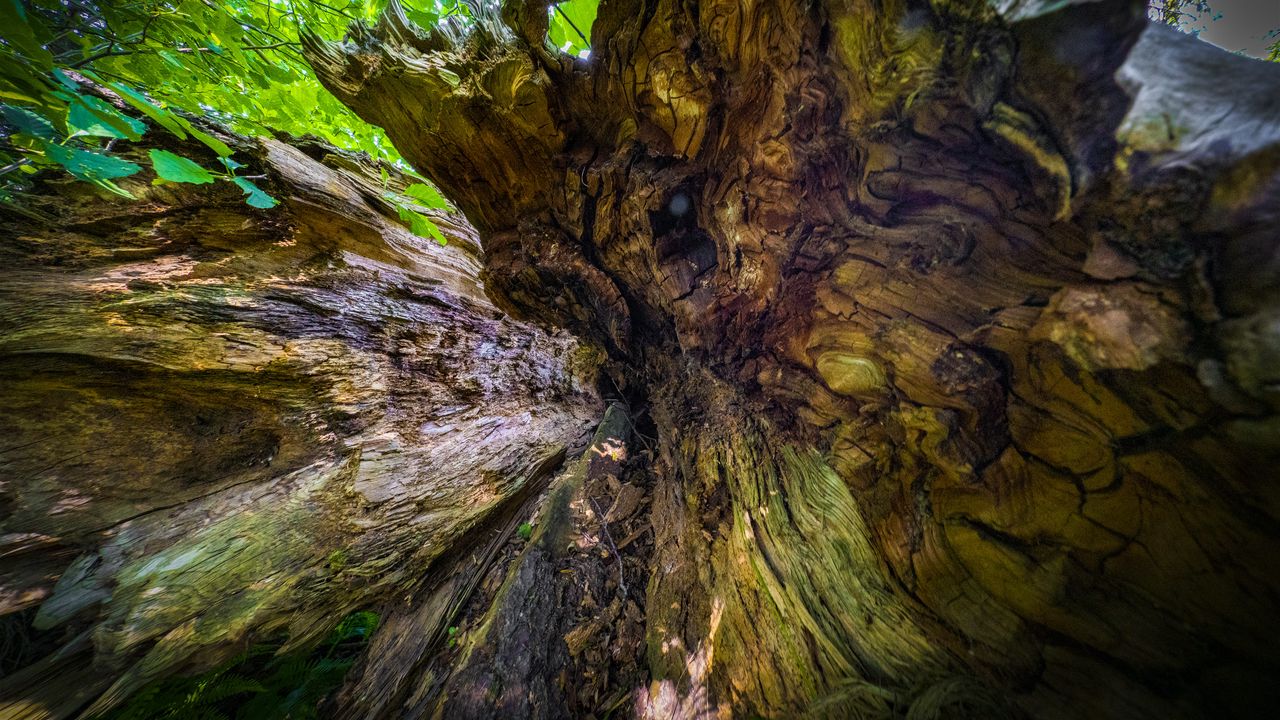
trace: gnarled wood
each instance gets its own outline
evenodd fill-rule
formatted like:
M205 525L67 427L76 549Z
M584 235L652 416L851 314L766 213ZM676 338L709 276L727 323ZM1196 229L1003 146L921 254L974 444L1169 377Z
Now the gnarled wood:
M130 184L138 203L101 197L84 185L51 181L40 187L42 225L6 216L0 293L0 397L4 397L0 539L4 613L37 607L36 628L67 630L63 650L2 681L0 717L63 717L106 709L154 678L214 666L255 640L287 630L292 648L320 639L348 611L373 605L390 614L447 570L454 557L483 539L476 533L491 516L510 512L541 490L564 456L582 446L603 411L593 386L596 361L571 338L507 319L482 293L474 232L458 217L436 217L451 242L442 248L394 223L377 182L362 177L360 160L307 144L314 158L282 142L230 139L283 203L266 212L245 205L237 188Z
M1025 712L1040 717L1155 717L1248 712L1265 705L1277 668L1265 643L1277 630L1277 507L1265 471L1280 450L1275 389L1277 251L1268 239L1280 202L1276 67L1228 55L1145 20L1142 3L982 3L604 0L591 33L592 58L578 61L546 47L534 2L477 14L471 27L414 29L394 5L376 28L356 28L347 44L307 43L320 78L355 111L376 124L474 220L484 243L487 288L503 307L592 338L609 352L616 385L649 402L660 436L652 509L656 548L646 602L651 686L637 689L636 715L891 716L910 706L912 718Z
M6 217L0 297L0 393L12 411L1 420L0 610L33 613L39 627L67 628L61 650L3 681L0 717L61 717L109 706L152 678L213 665L249 638L283 630L303 646L346 610L377 604L387 620L368 657L327 709L336 717L597 716L623 709L638 717L1252 717L1275 705L1279 503L1269 470L1280 457L1280 251L1280 68L1229 55L1145 20L1141 2L604 0L591 33L591 59L568 58L545 43L547 3L511 1L432 28L415 28L394 1L376 27L355 26L342 44L306 37L306 50L323 82L433 178L477 229L443 216L452 244L429 248L383 215L379 188L361 178L358 164L309 145L237 141L285 204L273 213L249 209L230 191L134 185L140 206L103 199L76 185L44 184L49 226ZM549 481L533 539L506 568L489 569L511 531ZM550 478L603 415L603 435L629 436L627 463L599 442L555 481ZM631 409L629 434L595 394L596 373Z

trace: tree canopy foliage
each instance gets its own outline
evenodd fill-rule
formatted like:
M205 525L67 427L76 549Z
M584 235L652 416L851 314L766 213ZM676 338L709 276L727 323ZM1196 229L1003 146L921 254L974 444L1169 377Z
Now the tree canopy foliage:
M0 44L0 112L5 128L0 135L0 200L11 200L26 175L56 165L74 176L127 196L113 181L142 171L142 166L111 154L116 142L137 140L147 129L146 119L184 140L189 136L206 144L220 159L221 167L202 167L191 160L158 150L151 158L157 181L206 183L221 180L238 184L253 207L271 208L276 201L244 176L227 145L190 122L189 115L206 118L227 129L249 135L280 133L318 136L337 147L361 152L409 171L381 129L364 122L323 88L301 54L301 34L306 31L327 39L341 38L352 23L374 23L389 0L0 0L0 20L6 29ZM568 0L549 6L548 40L564 53L586 56L599 0ZM422 28L442 23L467 24L472 16L469 0L401 0L406 16ZM423 179L405 196L389 197L414 232L442 239L428 219L413 207L444 207L438 192ZM1150 0L1152 18L1176 26L1213 10L1207 0ZM107 102L84 88L85 82L118 96L120 103ZM1278 42L1269 59L1280 58Z
M12 200L25 175L58 165L73 176L127 196L113 181L142 171L142 166L111 154L116 142L138 140L147 128L146 119L182 139L192 136L216 152L222 167L207 168L167 151L153 151L151 160L158 182L233 182L242 188L249 205L269 209L276 201L237 170L241 168L224 142L192 124L188 116L204 117L232 131L247 134L317 135L337 147L361 152L409 171L381 129L366 123L324 89L301 54L301 33L308 32L329 39L341 38L352 23L374 23L389 0L33 0L0 0L0 20L7 29L0 41L0 113L7 128L0 137L0 200ZM568 0L549 6L548 40L563 52L586 57L599 0ZM423 178L404 196L389 195L406 224L418 234L443 238L416 206L439 209L446 203ZM406 15L421 27L445 23L467 24L472 16L468 0L402 0ZM1200 15L1212 10L1207 0L1151 0L1151 17L1177 27L1193 10ZM113 93L122 102L113 104L86 90L84 82Z
M99 2L7 0L0 4L0 18L8 29L0 53L0 93L5 121L12 127L1 150L7 171L36 172L42 165L59 164L73 175L123 194L112 181L141 171L139 165L114 157L110 151L118 140L138 140L147 129L144 117L181 139L191 136L210 147L224 166L213 171L244 187L249 203L266 208L275 203L248 179L236 175L237 166L227 145L191 122L184 114L209 118L230 129L255 134L276 130L295 133L313 132L338 145L389 158L392 152L371 127L357 120L314 82L297 50L297 34L304 24L321 32L335 32L360 15L377 10L360 2L341 9L324 4L261 1ZM210 170L171 153L152 154L153 167L160 181L205 183L215 179ZM123 102L123 108L86 91L85 82L110 91ZM16 177L6 178L5 190L13 191Z
M24 187L25 176L56 165L73 176L128 197L114 181L142 172L143 166L113 152L119 142L138 141L151 124L183 140L193 137L214 152L221 166L210 167L166 150L152 150L149 155L156 182L235 182L253 207L270 208L277 202L243 173L230 147L192 118L202 118L240 134L316 135L340 148L363 152L412 174L380 129L362 121L321 86L300 52L302 32L339 39L353 22L374 23L388 0L136 0L0 0L0 21L6 29L0 47L0 110L5 128L0 133L0 200L12 202ZM551 38L564 52L585 54L597 0L570 0L550 10ZM403 221L416 233L443 242L443 237L420 209L445 207L445 201L423 177L403 194L387 193ZM467 5L456 0L409 0L403 4L406 14L422 26L444 23L466 24L471 16Z

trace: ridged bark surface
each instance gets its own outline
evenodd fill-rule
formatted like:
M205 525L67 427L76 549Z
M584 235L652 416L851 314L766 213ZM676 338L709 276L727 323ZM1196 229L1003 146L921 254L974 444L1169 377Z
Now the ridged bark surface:
M345 613L375 605L389 615L487 539L484 529L540 492L567 453L581 449L604 410L594 391L594 363L572 338L506 319L481 292L473 231L458 218L436 218L453 242L443 248L400 227L383 199L376 169L323 147L304 146L315 158L279 141L238 142L283 204L268 212L247 207L236 188L128 185L141 200L107 199L80 183L51 181L41 187L40 219L5 217L0 282L0 396L3 400L0 496L0 612L25 612L37 631L65 634L60 651L1 681L0 718L61 717L108 707L156 678L215 667L253 642L287 631L293 648L319 641Z
M584 60L546 44L546 2L510 2L431 29L415 28L394 1L376 27L354 26L342 44L307 37L306 52L322 81L438 184L476 230L457 225L448 249L426 248L378 212L378 188L270 140L257 153L286 207L264 214L217 195L151 190L143 211L48 187L55 230L10 223L0 310L6 436L1 601L69 629L67 650L5 681L0 717L68 716L101 695L100 708L154 677L213 664L247 638L287 627L301 646L345 610L376 605L386 622L325 713L337 718L596 717L1141 718L1258 716L1280 701L1272 641L1280 627L1280 498L1273 480L1280 440L1280 67L1233 56L1146 20L1141 2L603 0ZM491 564L546 482L531 540L505 564Z
M1143 3L852 2L604 0L591 33L590 59L570 58L545 44L545 3L510 3L465 25L415 29L394 5L376 28L355 27L344 45L312 41L307 50L323 82L435 179L479 229L488 289L505 308L594 340L608 353L615 387L639 404L656 430L650 517L654 535L645 615L650 683L634 695L638 716L930 716L1155 717L1248 712L1267 703L1277 618L1277 500L1268 470L1280 447L1276 380L1280 275L1273 230L1280 205L1280 68L1228 54L1145 20ZM474 681L443 688L446 708ZM554 694L537 715L562 715Z

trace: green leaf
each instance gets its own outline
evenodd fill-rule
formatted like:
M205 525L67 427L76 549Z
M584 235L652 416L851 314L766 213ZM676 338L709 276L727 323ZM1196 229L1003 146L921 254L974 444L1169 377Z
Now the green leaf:
M426 228L431 237L436 240L439 245L443 246L447 245L447 239L433 222L428 222L427 228Z
M35 22L33 18L26 13L21 0L0 0L0 21L4 28L4 38L6 42L42 70L46 71L52 67L53 61L52 54L43 47L46 38L37 38L36 31L42 31L40 35L47 35L42 24Z
M183 129L215 152L220 157L228 157L234 153L226 144L214 137L206 133L195 128L191 123L181 116L173 115L174 119L180 124Z
M347 641L353 638L368 638L376 629L379 622L379 617L376 613L369 611L360 611L352 614L343 619L331 634L328 641L330 644Z
M139 165L122 159L79 148L62 146L52 143L46 143L45 148L46 156L61 165L72 175L85 180L109 180L134 175L142 169Z
M568 47L568 53L576 55L590 48L590 32L598 10L599 0L568 0L552 5L549 9L549 19L548 36L558 49Z
M421 28L427 28L434 27L441 17L438 14L429 10L421 10L405 7L404 10L408 19Z
M97 73L96 84L112 87L127 106L111 98L125 114L176 135L193 135L183 123L168 116L185 117L203 130L195 137L223 157L233 154L223 135L191 119L195 116L207 115L232 132L256 137L282 131L294 135L315 134L342 148L366 150L377 159L394 160L400 157L387 141L374 141L381 131L362 121L323 88L297 49L298 30L305 25L327 39L340 40L352 15L375 17L388 0L345 0L324 5L305 1L210 0L0 0L0 8L9 11L0 21L0 101L27 107L50 120L62 138L69 134L64 125L71 98L86 91L81 77ZM457 0L410 0L408 11L429 28L443 12L470 14ZM102 137L126 136L125 127L94 116L81 108L75 119L82 129L103 133ZM40 46L48 44L64 65L60 75L53 74L54 66L38 67L29 55L48 55ZM96 58L73 71L64 64ZM113 47L103 35L121 38ZM56 88L67 96L60 99L51 94ZM22 26L24 9L30 34ZM17 47L24 42L31 54ZM135 93L117 88L117 82Z
M416 200L425 207L437 209L443 209L448 207L447 203L435 187L422 183L414 183L406 188L405 193L408 196Z
M200 184L212 183L215 177L205 169L191 160L168 151L152 148L149 152L153 167L158 177L168 181L181 183Z
M16 127L19 131L35 137L50 140L54 139L57 134L53 124L43 117L23 107L8 105L0 105L0 112L8 123Z
M124 115L107 103L98 98L76 95L71 102L67 121L69 131L73 134L134 140L139 140L146 130L145 123Z
M165 62L174 68L181 70L185 68L177 55L167 50L161 50L157 53Z
M112 192L130 198L134 196L111 181L112 179L130 176L140 171L141 167L134 163L110 156L75 147L69 147L47 142L43 146L46 157L60 165L75 177L91 182Z
M35 73L28 63L16 56L0 51L0 97L29 103L44 104L53 88L46 75Z
M187 136L182 126L173 116L171 112L152 103L147 97L125 84L118 82L113 82L108 85L114 90L129 104L182 140L185 140Z
M79 92L79 83L71 78L60 68L55 68L52 73L56 80L65 88L73 93Z
M232 674L220 677L200 689L198 697L200 705L210 705L235 696L248 693L256 694L266 692L266 688L258 681L254 679Z
M92 180L92 183L108 190L114 193L130 199L138 199L134 195L109 180L103 180Z
M259 188L251 181L247 179L239 177L232 178L234 183L242 189L247 196L246 203L253 207L264 209L268 209L277 205L278 201Z
M430 237L442 246L447 244L447 239L430 219L419 213L403 206L397 206L398 214L401 220L409 224L409 228L412 233L421 237Z

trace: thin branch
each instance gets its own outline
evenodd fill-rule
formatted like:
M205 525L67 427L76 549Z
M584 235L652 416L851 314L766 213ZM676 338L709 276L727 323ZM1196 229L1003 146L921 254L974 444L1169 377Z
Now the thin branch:
M4 175L31 163L30 159L22 158L3 167L0 167L0 176Z
M565 21L576 32L586 45L590 49L590 41L565 13L560 9L559 5L555 5L555 10Z
M301 42L289 41L282 41L277 43L262 45L245 45L239 46L239 50L259 51L279 49L285 47L301 46ZM217 52L212 49L205 47L188 47L184 48L178 48L177 52L181 53L204 52Z
M69 69L77 69L94 62L109 57L116 57L157 52L152 48L127 49L121 48L100 52L68 65ZM286 48L291 49L302 46L300 42L282 41L282 42L263 45L250 45L238 46L242 50L258 52ZM216 50L206 47L185 47L172 49L182 54L217 52Z
M114 50L114 42L112 48L95 54L83 59L68 65L70 69L77 69L101 59L108 57L131 55L139 51L134 50Z
M349 13L344 9L335 8L317 0L311 0L311 4L315 5L330 11L331 12L345 17L352 21L357 21L359 18Z
M593 509L601 524L603 535L612 551L617 561L619 570L619 589L624 599L628 596L627 586L625 582L623 562L619 551L611 536L605 516L601 511L594 498L588 493L587 495Z

